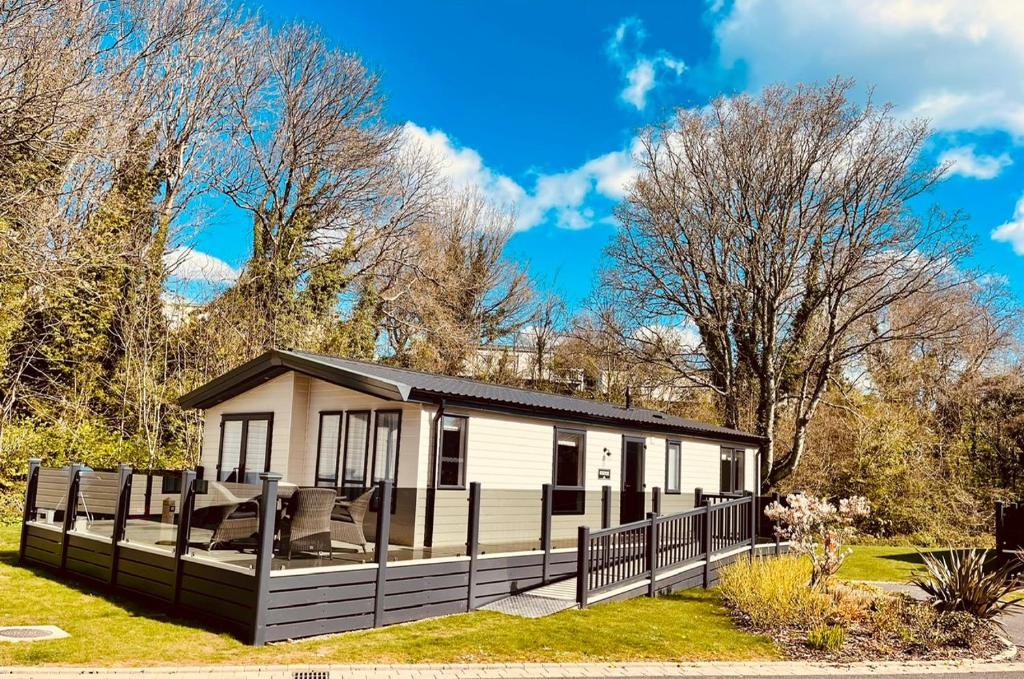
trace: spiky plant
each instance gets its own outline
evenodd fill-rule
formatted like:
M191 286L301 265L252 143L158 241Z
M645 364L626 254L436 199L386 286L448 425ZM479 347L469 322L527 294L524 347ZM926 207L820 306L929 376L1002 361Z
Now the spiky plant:
M951 551L946 558L930 554L920 554L927 572L914 577L912 581L930 596L932 605L941 611L963 611L982 619L989 619L1013 606L1017 606L1018 602L1007 600L1006 596L1020 589L1022 584L1014 572L1018 565L1011 561L987 571L988 561L984 551L972 549L965 552Z

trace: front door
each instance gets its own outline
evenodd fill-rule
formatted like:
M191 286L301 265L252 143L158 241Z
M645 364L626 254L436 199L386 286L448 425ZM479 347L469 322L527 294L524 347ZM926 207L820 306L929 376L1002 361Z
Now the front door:
M644 519L645 499L644 465L645 453L645 438L624 437L622 453L623 458L620 509L620 525Z

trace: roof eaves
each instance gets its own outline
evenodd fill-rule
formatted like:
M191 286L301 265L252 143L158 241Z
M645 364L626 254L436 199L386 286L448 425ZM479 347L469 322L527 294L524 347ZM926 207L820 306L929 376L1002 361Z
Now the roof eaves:
M443 398L451 405L488 410L510 414L544 418L559 419L580 423L612 425L628 428L639 431L654 431L672 433L710 440L738 441L760 445L765 439L758 435L736 430L680 424L667 421L660 422L589 413L581 411L550 406L518 404L514 402L441 392L418 388L413 390L412 398L427 401L433 401Z
M360 371L334 366L328 363L282 350L272 350L229 371L179 398L177 403L184 408L207 408L237 395L289 370L300 372L357 391L389 400L409 401L411 389L409 385Z

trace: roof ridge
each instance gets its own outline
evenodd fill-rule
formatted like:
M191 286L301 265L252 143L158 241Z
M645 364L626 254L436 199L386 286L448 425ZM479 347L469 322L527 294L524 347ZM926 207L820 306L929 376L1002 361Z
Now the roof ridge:
M482 385L499 387L529 393L536 393L589 403L602 403L627 410L623 405L608 401L599 401L595 399L550 392L510 385L499 382L491 382L471 377L443 374L389 365L378 361L372 361L297 350L287 350L291 353L302 354L309 356L347 361L363 365L380 367L390 370L434 377L439 377ZM631 410L646 410L650 412L661 412L645 408L636 407Z
M339 360L374 367L379 367L400 372L431 377L439 377L468 383L513 390L529 394L540 394L557 397L586 404L604 404L625 412L642 412L671 417L700 427L733 431L741 431L683 417L651 408L641 407L627 408L623 405L609 401L603 401L595 399L509 385L498 382L490 382L474 378L443 374L389 365L378 361L372 361L299 350L285 350L291 353L327 359Z

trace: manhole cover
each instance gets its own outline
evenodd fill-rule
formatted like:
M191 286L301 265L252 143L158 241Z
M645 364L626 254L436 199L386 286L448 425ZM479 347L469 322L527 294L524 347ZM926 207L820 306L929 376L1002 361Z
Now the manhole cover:
M36 626L0 627L0 642L21 642L65 638L69 636L66 632L55 626L44 625Z
M0 629L0 636L8 638L21 639L31 639L51 636L51 631L35 628L11 628L9 629Z

